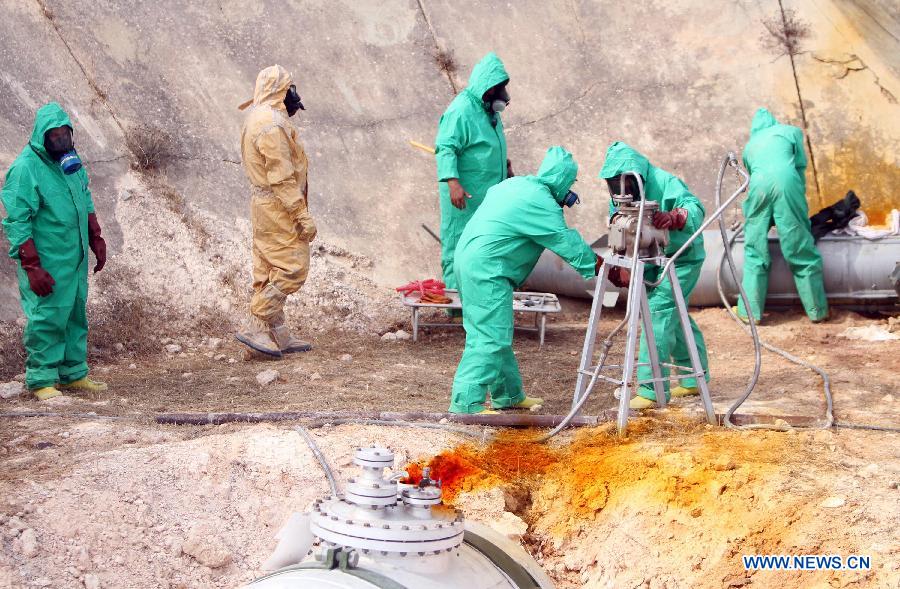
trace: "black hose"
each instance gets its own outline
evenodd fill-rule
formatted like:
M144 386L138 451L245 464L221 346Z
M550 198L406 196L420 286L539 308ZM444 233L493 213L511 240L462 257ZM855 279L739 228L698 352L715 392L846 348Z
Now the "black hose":
M337 496L339 493L336 481L332 471L326 459L319 449L317 444L313 438L303 426L298 426L294 429L305 439L308 446L318 461L328 481L333 496Z

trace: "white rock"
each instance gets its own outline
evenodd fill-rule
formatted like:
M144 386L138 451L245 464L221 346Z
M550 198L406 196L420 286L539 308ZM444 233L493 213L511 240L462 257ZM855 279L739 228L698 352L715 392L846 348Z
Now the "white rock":
M341 356L340 357L340 361L345 362L351 362L353 359L352 355L346 353Z
M236 363L236 359L234 358L229 358L228 361L229 364L233 364Z
M532 405L529 409L530 412L534 412L534 413L538 412L543 409L543 405L541 404Z
M191 372L186 372L181 375L184 378L189 378L193 376L193 373Z
M21 373L16 375L13 379L15 381L24 383L26 376L24 373Z
M230 563L232 558L230 553L220 538L216 536L208 526L200 525L192 529L181 548L184 554L191 556L200 563L212 569L223 567Z
M276 370L272 369L268 369L261 372L256 375L256 380L260 386L267 386L278 380L280 377L280 373Z
M171 338L165 337L160 339L160 343L163 345L167 345L168 344L173 343L173 340Z
M0 398L9 399L17 397L25 393L25 387L21 382L15 381L12 381L0 384Z
M96 575L91 573L87 573L84 577L83 581L85 589L100 589L101 587L100 581Z
M29 527L23 531L20 537L21 549L22 554L28 558L33 558L38 555L39 551L37 539L35 531Z
M313 381L320 380L322 377L320 373L316 372L314 372L314 373L310 375L309 380Z
M217 361L225 361L227 358L228 357L224 354L220 354L222 353L215 355L214 358Z
M406 341L411 339L411 334L403 330L399 330L394 334L397 340L402 341Z
M240 380L240 377L235 376L231 376L226 378L226 380L230 382L235 382Z
M209 349L214 350L220 349L223 344L222 338L212 337L207 340L206 345Z
M397 339L397 335L391 332L388 332L381 336L381 340L384 341L389 342L398 340Z
M844 506L846 502L844 498L836 496L833 496L826 499L820 503L820 507L827 508L838 508Z
M527 530L527 524L517 516L509 512L504 511L500 517L486 522L493 529L511 539L519 539Z
M885 341L900 340L900 334L892 333L883 327L875 325L868 325L859 327L849 327L838 335L845 338L853 340L859 340L875 342Z
M137 368L137 365L134 363L132 363L128 365L128 368L133 370Z
M181 352L182 352L182 347L180 345L176 344L169 344L165 345L165 351L171 354L177 354Z
M882 397L881 401L885 403L893 403L894 399L893 395L892 394L888 394L883 397Z
M125 349L125 345L120 342L116 342L113 347L116 352L123 352Z

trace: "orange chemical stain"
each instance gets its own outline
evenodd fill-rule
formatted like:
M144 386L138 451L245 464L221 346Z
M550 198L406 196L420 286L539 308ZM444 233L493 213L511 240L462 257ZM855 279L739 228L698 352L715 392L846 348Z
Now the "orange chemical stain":
M526 511L520 514L527 523L541 519L545 532L562 538L591 522L606 509L634 503L653 509L677 509L696 517L720 507L720 497L775 468L792 442L783 435L762 434L744 441L737 433L725 430L706 431L701 424L678 424L674 430L667 433L652 429L649 422L636 421L629 429L629 438L621 439L603 429L581 429L567 445L557 446L533 443L536 432L505 432L485 446L464 444L443 452L426 461L408 464L409 482L415 483L421 480L423 466L431 467L430 478L442 481L444 503L451 505L464 493L498 487L529 499ZM672 444L668 436L673 436L679 443Z
M415 484L421 480L423 466L430 467L430 479L441 481L444 501L451 505L459 494L519 481L541 474L558 461L557 452L547 446L530 442L535 436L535 432L521 432L514 431L502 433L485 447L480 447L470 444L461 445L441 453L424 463L418 462L408 464L405 469L410 476L402 481Z

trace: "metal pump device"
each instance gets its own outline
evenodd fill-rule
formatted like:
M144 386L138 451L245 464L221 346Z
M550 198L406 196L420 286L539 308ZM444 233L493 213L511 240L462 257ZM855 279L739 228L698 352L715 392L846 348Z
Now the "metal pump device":
M609 223L608 245L615 254L624 256L628 250L633 250L636 240L639 258L655 258L663 256L665 248L669 242L668 230L655 228L652 223L652 218L659 208L659 203L654 201L636 202L632 196L627 195L614 195L610 198L616 207L616 211ZM644 215L640 215L642 207Z
M419 484L400 483L407 473L402 472L386 477L385 470L394 467L394 454L385 447L358 448L353 461L361 470L361 475L347 482L343 493L316 500L310 512L293 515L278 535L279 545L263 568L275 571L249 584L252 589L322 589L326 588L445 589L464 587L472 589L553 589L552 583L536 563L518 544L485 526L465 521L460 511L442 505L442 490L439 481L432 480L427 468ZM331 471L323 460L322 465L328 475Z

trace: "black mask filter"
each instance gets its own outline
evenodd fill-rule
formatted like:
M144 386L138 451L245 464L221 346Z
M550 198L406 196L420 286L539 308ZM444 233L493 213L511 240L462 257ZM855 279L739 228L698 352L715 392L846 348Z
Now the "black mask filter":
M289 116L293 116L298 110L306 110L297 91L296 86L292 84L289 88L284 100L285 107Z

